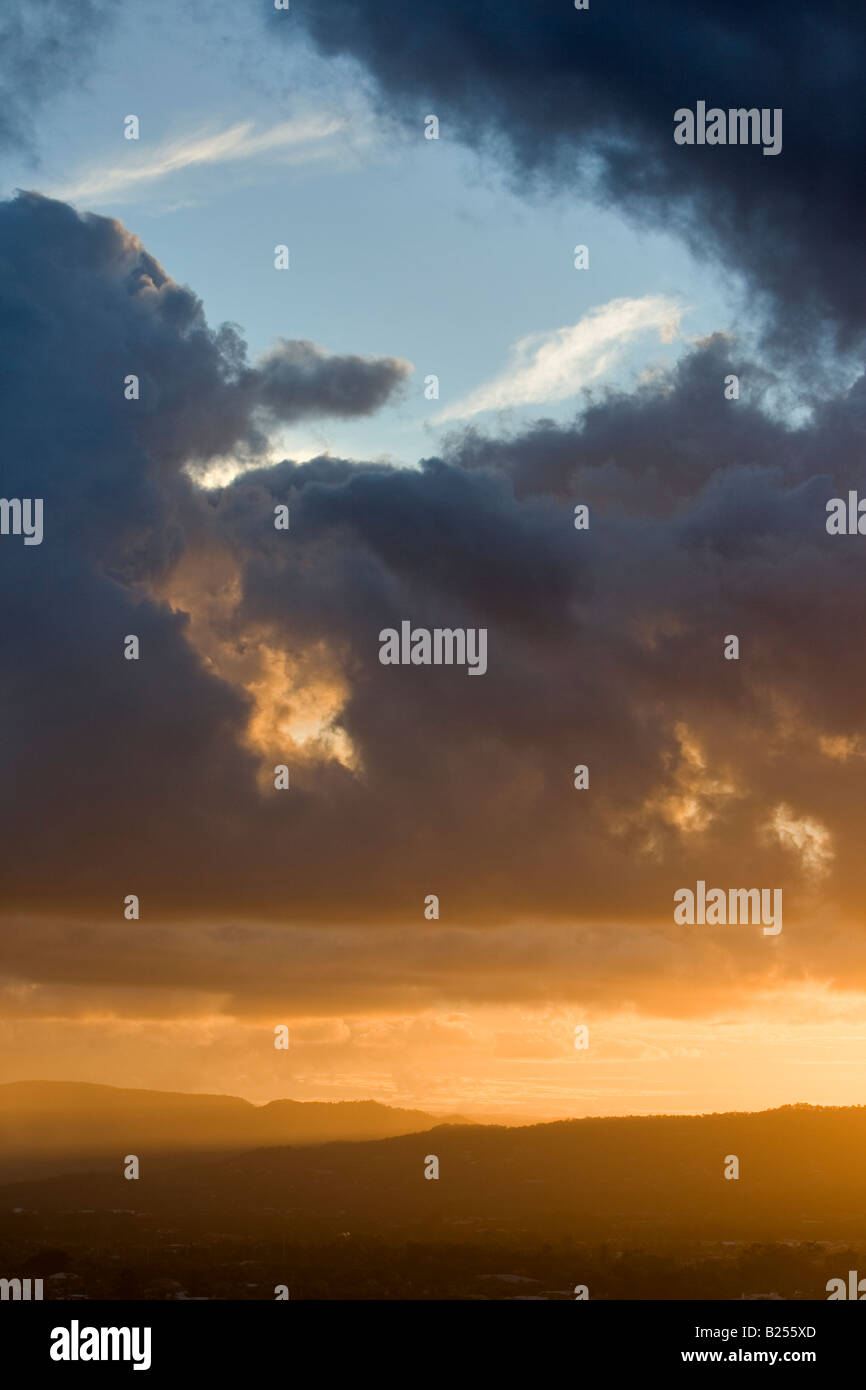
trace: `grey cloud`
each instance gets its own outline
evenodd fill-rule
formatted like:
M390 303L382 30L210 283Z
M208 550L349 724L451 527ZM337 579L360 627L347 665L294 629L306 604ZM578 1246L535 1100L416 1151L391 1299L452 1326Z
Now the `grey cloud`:
M277 420L288 421L317 416L349 417L370 414L386 403L396 387L406 379L411 368L408 363L392 358L370 360L355 356L335 356L323 352L310 342L281 340L280 345L260 360L254 373L247 378L253 397L270 411Z

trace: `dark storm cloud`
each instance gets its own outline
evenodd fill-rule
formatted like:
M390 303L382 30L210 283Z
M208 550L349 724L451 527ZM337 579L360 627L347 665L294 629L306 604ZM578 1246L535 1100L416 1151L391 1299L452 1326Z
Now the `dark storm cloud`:
M278 646L297 651L324 632L351 675L351 694L340 720L363 759L362 797L384 829L354 825L370 855L380 918L408 901L414 883L438 884L457 912L487 920L522 914L589 917L644 913L669 898L672 873L707 862L724 882L770 875L796 897L805 861L766 826L779 806L830 831L843 898L860 891L853 814L859 757L844 765L818 750L817 737L856 738L866 676L861 651L846 638L864 595L856 548L825 535L825 500L855 478L863 383L794 430L760 408L772 379L742 362L743 380L759 382L756 401L724 402L721 385L731 346L718 338L698 347L671 375L629 397L611 392L570 428L542 427L506 442L471 435L416 473L322 459L247 475L225 490L217 502L218 524L243 561L242 597L236 625L282 634ZM408 617L418 625L488 626L491 668L484 682L455 681L452 669L392 670L375 663L378 630ZM280 538L262 544L260 522L277 499L291 503L294 527L290 559ZM589 813L571 790L570 769L579 760L598 770ZM578 536L570 522L575 498L593 508L591 531ZM723 637L739 633L745 654L739 665L722 661ZM359 784L348 783L330 822L342 829ZM680 724L699 746L702 768L681 747ZM378 878L383 853L393 872Z
M614 204L639 222L682 234L695 251L717 256L730 271L744 274L772 311L779 347L815 352L815 325L826 320L844 345L860 337L866 325L861 236L866 206L859 168L866 132L866 92L860 71L866 33L866 11L843 0L793 10L785 0L759 0L747 6L694 5L672 0L644 5L608 0L580 13L566 0L506 0L468 5L462 0L413 7L398 0L333 0L327 5L299 5L296 14L324 53L354 55L376 78L384 101L414 122L420 140L426 113L440 117L442 139L458 138L480 146L492 135L495 161L504 143L522 180L536 176ZM712 108L783 108L783 150L778 156L764 156L760 147L678 147L673 140L673 112L700 100Z
M337 377L352 397L347 410L368 410L403 373L398 363L322 356L303 345L304 370L278 381L246 364L244 344L233 328L210 331L196 296L175 284L121 225L30 194L0 206L0 334L4 497L43 497L46 531L41 547L24 547L19 538L4 536L0 552L7 668L3 684L4 772L2 792L7 856L46 857L56 892L91 906L101 878L110 895L140 879L142 863L171 877L200 872L225 849L226 820L255 827L261 815L253 759L238 746L250 702L243 692L210 674L187 639L185 614L171 610L150 587L196 547L205 547L210 512L180 466L238 449L252 451L264 440L256 417L261 406L278 404L282 415L322 410ZM9 893L28 895L34 869L21 860ZM123 638L138 634L143 656L137 664L122 660ZM123 399L127 373L140 375L140 400ZM181 867L194 842L195 863ZM178 839L175 811L187 827ZM43 793L52 784L48 817Z
M862 380L793 429L766 409L776 383L720 338L697 345L679 367L633 394L600 396L567 428L546 425L504 441L455 436L446 455L409 470L329 459L259 468L207 493L181 469L235 449L251 455L264 439L274 389L283 411L326 407L334 379L357 381L354 407L366 410L396 367L300 352L301 371L249 365L237 329L210 330L196 296L176 285L121 226L32 196L0 207L4 494L45 498L45 540L37 548L0 538L4 646L2 808L5 901L20 913L55 915L55 927L10 934L5 964L13 978L47 978L75 953L74 984L167 985L181 948L203 987L255 992L238 965L253 938L241 927L199 931L196 920L340 925L341 973L369 967L368 925L423 927L424 895L440 894L445 928L511 927L494 986L499 1000L509 972L518 998L535 963L570 988L561 960L532 929L567 922L579 936L582 987L613 991L625 952L669 961L672 891L697 879L785 888L786 924L771 960L798 978L807 966L791 926L800 919L854 921L864 886L860 845L866 659L856 638L866 585L860 539L825 534L825 500L857 478L866 396ZM382 667L378 632L405 619L422 626L487 627L490 669L478 680L455 667ZM471 934L426 991L478 996L479 935ZM808 950L826 979L850 965L850 951L829 928ZM309 722L305 691L333 725L295 743L290 715ZM327 952L307 953L302 975L311 997L332 968ZM440 937L397 961L421 979ZM722 377L733 361L745 385L741 401L723 402ZM142 923L123 922L122 899L141 895ZM275 762L291 765L291 791L272 790ZM134 937L134 950L105 950L111 928ZM741 661L721 659L725 634L740 634ZM141 661L121 659L125 634L141 636ZM123 377L141 374L141 400L123 400ZM590 791L572 789L574 764L590 765ZM574 503L591 506L590 530L573 529ZM722 940L695 948L709 974ZM274 506L289 504L291 530L274 530ZM336 731L352 751L345 766L327 742ZM833 853L832 879L811 879Z
M513 438L492 438L474 427L453 433L446 456L464 469L491 469L508 474L518 498L547 494L558 498L582 497L606 508L643 516L669 512L679 500L691 498L712 475L746 465L780 468L791 482L803 473L806 442L802 434L782 428L767 415L768 396L777 383L771 374L754 363L743 363L735 345L720 333L708 339L674 365L662 383L652 380L628 392L610 388L586 402L578 432L572 424L540 420ZM741 397L734 410L721 387L728 373L742 373Z
M408 376L409 364L395 359L366 360L356 356L334 356L324 353L309 341L281 341L279 346L261 359L251 384L255 399L270 411L275 419L287 422L317 416L353 417L372 413L386 403L396 386Z
M0 936L0 1000L3 1016L81 1016L127 1012L138 1019L177 1014L283 1018L288 1008L297 1016L380 1010L398 1013L440 1006L445 999L459 997L462 1005L523 1003L543 1007L573 996L602 1007L615 1000L639 1001L643 1010L673 1016L724 1003L729 991L766 969L765 941L751 932L723 945L707 937L683 953L681 930L663 923L650 933L640 924L621 922L601 928L541 923L510 925L496 930L435 924L357 929L324 925L161 923L140 933L98 924L84 928L73 920L16 919L14 929ZM846 965L849 982L866 988L864 961L848 944ZM796 971L807 974L809 949L801 939L788 956ZM34 977L41 983L36 991L4 990L2 981Z
M79 216L68 206L31 193L0 206L0 252L5 272L0 317L7 397L27 419L27 445L8 460L13 470L22 467L32 493L37 482L63 484L65 509L75 508L75 524L94 517L94 497L77 485L83 477L104 487L103 503L128 516L141 513L142 496L158 476L164 480L190 461L205 461L233 450L254 451L266 440L256 415L262 409L282 420L328 414L363 415L380 406L407 375L408 365L397 360L334 356L307 343L282 342L260 365L248 365L244 340L231 324L211 331L198 298L188 288L177 285L117 221L92 215ZM33 448L35 438L57 438L59 421L64 449L76 452L79 478L63 470L55 447ZM140 400L125 401L122 383L130 372L140 377ZM57 413L36 409L39 400L51 402Z

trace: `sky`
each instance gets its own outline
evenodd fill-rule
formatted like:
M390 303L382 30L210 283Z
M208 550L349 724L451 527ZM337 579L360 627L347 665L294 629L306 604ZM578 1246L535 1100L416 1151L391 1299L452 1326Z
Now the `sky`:
M625 4L442 4L423 12L388 0L117 6L44 2L1 22L0 233L4 496L44 498L43 543L0 535L4 624L2 817L6 864L0 955L0 1080L45 1078L295 1099L373 1099L437 1111L528 1119L855 1103L866 1050L861 787L864 755L863 537L828 535L826 501L858 487L864 430L862 192L849 175L865 124L851 11L833 2L793 27L773 0L740 15L698 14L671 0L646 15ZM674 110L707 102L784 111L784 147L681 147L672 140ZM381 665L378 634L402 623L487 630L488 671L476 680L458 667ZM784 927L677 923L672 895L697 885L782 890ZM290 1050L273 1048L275 1026L290 1026ZM139 660L123 658L128 633L140 638ZM123 918L129 893L140 897L140 919Z
M257 5L170 7L153 3L120 12L74 87L58 94L30 130L31 148L9 150L0 169L4 194L27 187L124 221L172 275L204 300L210 322L238 322L253 356L287 335L357 353L398 355L415 365L407 390L373 421L318 420L276 434L273 447L298 459L329 451L345 457L385 459L409 466L440 448L444 432L469 416L449 413L508 372L517 343L538 334L540 344L622 299L651 301L630 326L614 310L608 360L599 365L592 347L564 358L569 393L545 395L550 370L526 406L506 390L495 407L511 425L533 418L541 404L553 419L573 414L575 385L593 387L612 377L626 380L669 362L690 338L730 324L732 311L723 281L711 282L662 228L649 235L566 190L550 190L529 202L496 164L475 154L450 131L444 115L438 141L424 139L424 118L409 127L375 108L365 70L349 58L322 59L301 29L299 10L280 13L286 41L278 39ZM289 245L291 273L275 284L273 246ZM139 142L123 140L123 117L138 114L142 132ZM440 376L440 401L425 400L424 379L430 372ZM589 246L590 270L575 271L573 247Z

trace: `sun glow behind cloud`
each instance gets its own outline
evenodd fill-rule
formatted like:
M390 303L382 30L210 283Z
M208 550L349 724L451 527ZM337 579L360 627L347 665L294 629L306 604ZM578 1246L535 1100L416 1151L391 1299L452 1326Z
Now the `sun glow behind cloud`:
M204 563L182 562L162 595L188 618L188 640L212 672L250 695L253 705L242 741L262 759L259 780L262 789L273 789L274 765L287 764L306 758L338 762L352 771L360 771L360 758L338 718L350 691L336 658L323 640L289 652L266 630L245 629L242 638L233 635L233 618L241 594L237 570L226 556L212 556Z
M824 1104L850 1104L852 1079L866 1064L863 995L811 984L777 993L765 990L733 1010L699 1020L647 1016L628 1009L482 1007L326 1015L292 1013L291 1048L285 1055L264 1046L273 1019L234 1016L228 1001L205 996L186 1014L176 1008L162 1019L149 1010L136 1013L133 998L127 1016L110 1007L69 1008L69 1002L30 1001L45 1013L35 1028L20 1007L5 1009L0 1080L15 1079L14 1049L26 1045L33 1072L113 1084L236 1094L260 1104L290 1094L297 1099L354 1100L372 1098L388 1104L494 1120L507 1116L520 1123L574 1116L632 1113L688 1113L765 1108L798 1100ZM581 1022L590 1028L590 1049L574 1048L574 1028ZM65 1033L63 1056L51 1050L50 1037L61 1026Z
M260 642L257 647L260 674L245 683L245 688L255 701L256 708L246 733L250 745L265 757L285 761L290 753L313 754L320 759L331 759L352 770L358 770L359 759L345 730L336 722L348 695L348 686L338 673L323 642L299 655L294 655ZM273 770L269 766L263 774L265 784L272 784Z

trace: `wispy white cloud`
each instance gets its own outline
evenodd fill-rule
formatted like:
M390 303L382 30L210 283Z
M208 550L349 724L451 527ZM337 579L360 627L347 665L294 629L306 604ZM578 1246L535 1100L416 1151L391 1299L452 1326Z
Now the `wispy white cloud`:
M530 334L514 344L509 365L503 372L456 403L446 406L437 416L438 421L463 418L485 411L560 400L575 394L585 385L609 372L635 340L646 333L655 332L662 342L671 342L678 336L682 309L675 301L662 295L650 295L635 299L620 298L591 310L576 324L545 333Z
M346 132L348 121L341 116L318 114L292 119L257 132L252 121L240 122L221 132L200 132L190 137L164 142L151 152L139 151L129 142L124 161L92 169L64 186L47 190L54 196L69 202L97 202L127 194L175 172L195 167L250 159L268 153L279 153L282 159L292 162L308 162L327 157L338 151L341 143L338 138Z

